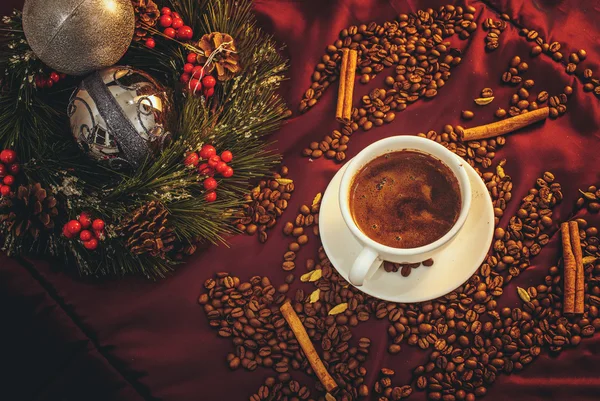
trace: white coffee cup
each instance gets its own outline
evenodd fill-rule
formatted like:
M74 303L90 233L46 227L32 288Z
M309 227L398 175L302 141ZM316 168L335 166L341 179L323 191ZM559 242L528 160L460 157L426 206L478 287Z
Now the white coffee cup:
M465 161L441 145L431 140L415 136L394 136L376 142L365 148L349 162L340 184L340 207L344 221L356 239L362 244L363 248L353 265L349 274L349 281L356 286L360 286L386 261L398 263L417 263L431 258L434 253L448 246L465 222L471 205L471 185L464 165ZM361 168L374 159L388 153L403 150L413 150L429 155L443 162L454 173L459 185L461 200L461 209L457 221L449 231L439 239L429 244L415 248L396 248L387 246L377 242L365 235L356 224L349 207L350 189L354 178Z

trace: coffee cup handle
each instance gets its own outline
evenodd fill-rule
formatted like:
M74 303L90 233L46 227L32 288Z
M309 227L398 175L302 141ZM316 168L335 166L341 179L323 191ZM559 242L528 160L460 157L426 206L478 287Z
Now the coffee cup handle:
M371 275L370 273L381 265L381 260L379 260L379 255L376 251L369 247L364 247L354 262L349 274L349 281L356 286L362 286L365 280Z

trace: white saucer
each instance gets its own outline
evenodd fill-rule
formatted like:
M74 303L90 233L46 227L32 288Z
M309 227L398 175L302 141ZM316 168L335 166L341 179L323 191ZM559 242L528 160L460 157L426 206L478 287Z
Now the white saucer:
M493 206L488 192L482 180L471 166L465 163L472 187L472 204L466 221L449 246L433 255L434 265L430 267L422 266L412 270L408 277L402 277L400 272L388 273L381 267L357 289L372 296L388 301L405 303L426 301L445 295L458 287L470 278L483 261L489 249L494 231L494 221ZM339 205L339 190L341 178L348 164L347 162L337 173L331 181L322 200L319 219L320 235L324 249L332 264L343 277L348 280L350 268L363 247L352 234L342 217Z

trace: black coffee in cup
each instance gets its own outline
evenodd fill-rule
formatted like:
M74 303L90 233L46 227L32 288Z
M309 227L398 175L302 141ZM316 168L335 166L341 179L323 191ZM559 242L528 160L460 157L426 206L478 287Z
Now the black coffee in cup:
M451 169L435 157L417 151L403 150L385 154L374 159L362 167L354 177L350 188L350 211L356 224L364 234L378 243L396 248L417 248L431 243L443 237L455 224L460 213L462 203L458 181Z

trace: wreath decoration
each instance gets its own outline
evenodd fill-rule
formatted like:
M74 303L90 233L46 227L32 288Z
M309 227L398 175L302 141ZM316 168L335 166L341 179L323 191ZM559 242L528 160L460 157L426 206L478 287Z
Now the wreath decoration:
M62 9L69 6L69 0L45 5L43 0L27 0L24 9L2 19L0 27L0 156L0 249L12 256L49 256L76 266L80 274L92 276L138 274L151 278L163 277L202 244L226 243L226 237L237 231L233 223L253 183L267 174L280 160L265 136L277 129L290 112L277 92L288 65L271 37L256 27L249 0L186 1L120 0L106 2L113 10L87 10L94 2L86 1L66 23L91 28L107 23L117 24L103 37L76 34L73 26L61 27L62 46L39 42L52 35L38 35L35 26L45 27L36 18L52 18L52 9L43 17L39 11L50 7ZM123 57L114 51L102 53L101 43L118 43L121 35L128 36ZM120 13L111 21L102 20L114 10Z

